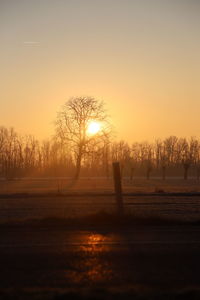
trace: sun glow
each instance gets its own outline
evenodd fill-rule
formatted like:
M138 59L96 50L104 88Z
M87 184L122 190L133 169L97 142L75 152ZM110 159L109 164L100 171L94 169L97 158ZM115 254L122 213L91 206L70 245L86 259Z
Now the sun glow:
M101 129L101 125L100 123L95 121L91 121L88 125L87 132L88 134L93 135L97 134Z

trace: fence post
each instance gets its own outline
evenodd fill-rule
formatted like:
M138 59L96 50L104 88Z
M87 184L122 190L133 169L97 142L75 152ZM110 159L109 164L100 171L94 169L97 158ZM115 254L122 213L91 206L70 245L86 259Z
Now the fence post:
M124 213L123 201L122 190L121 179L120 166L119 162L113 162L113 176L114 182L115 194L117 209L118 214L121 215Z

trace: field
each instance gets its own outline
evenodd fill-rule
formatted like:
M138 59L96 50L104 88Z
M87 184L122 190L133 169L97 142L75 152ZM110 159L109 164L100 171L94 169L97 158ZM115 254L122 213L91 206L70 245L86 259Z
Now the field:
M72 187L70 187L71 179L69 178L24 178L7 181L2 179L0 181L0 193L26 193L51 192L58 193L56 192L77 191L82 191L104 192L113 191L113 182L112 178L106 178L98 177L94 178L82 178ZM196 178L189 178L188 180L184 180L178 177L169 178L164 181L159 178L153 178L149 180L139 177L135 177L131 183L130 178L123 178L123 186L124 192L153 192L161 190L165 192L200 192L200 182L197 181Z
M82 216L104 211L108 213L113 213L116 209L115 199L112 180L103 178L81 178L78 183L69 189L70 179L24 179L9 181L0 181L0 204L1 222L16 220L53 217L60 218L65 218ZM125 212L134 216L151 217L163 217L171 219L194 220L198 220L200 215L200 184L194 179L190 179L186 181L179 178L175 178L164 181L157 178L148 181L141 178L136 178L132 183L127 179L123 179L123 189L124 197L123 197Z
M82 178L73 188L69 188L70 179L28 179L14 180L8 182L1 180L0 209L1 220L0 227L1 240L0 245L0 299L100 299L196 299L200 298L199 262L200 240L200 191L199 184L195 179L183 180L179 178L168 179L164 182L157 178L148 181L138 177L131 183L128 178L123 180L123 196L125 212L124 216L115 215L116 206L112 180L101 178Z

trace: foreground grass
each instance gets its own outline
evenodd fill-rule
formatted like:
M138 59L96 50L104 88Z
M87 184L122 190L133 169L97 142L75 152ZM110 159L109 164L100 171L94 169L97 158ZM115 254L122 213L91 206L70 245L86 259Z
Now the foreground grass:
M29 289L17 290L13 289L5 290L0 290L0 299L10 300L13 299L18 299L23 300L27 299L36 300L66 300L64 299L73 300L109 300L113 299L118 300L148 300L193 300L200 299L200 290L196 288L192 289L165 291L157 290L153 289L149 289L145 287L137 287L133 288L126 287L122 288L106 289L102 288L80 289L72 290L74 289L54 289L50 288L40 289Z

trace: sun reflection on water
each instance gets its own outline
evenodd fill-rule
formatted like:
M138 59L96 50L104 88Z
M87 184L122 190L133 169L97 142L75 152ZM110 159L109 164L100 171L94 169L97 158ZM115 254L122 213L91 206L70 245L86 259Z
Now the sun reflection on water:
M108 282L112 279L114 275L112 265L109 259L109 254L112 246L112 242L116 239L114 235L105 235L97 233L86 233L81 235L80 240L80 244L77 249L77 254L76 260L73 261L72 266L72 270L67 272L66 276L71 283L76 284L85 284L85 283L89 284L104 283Z

